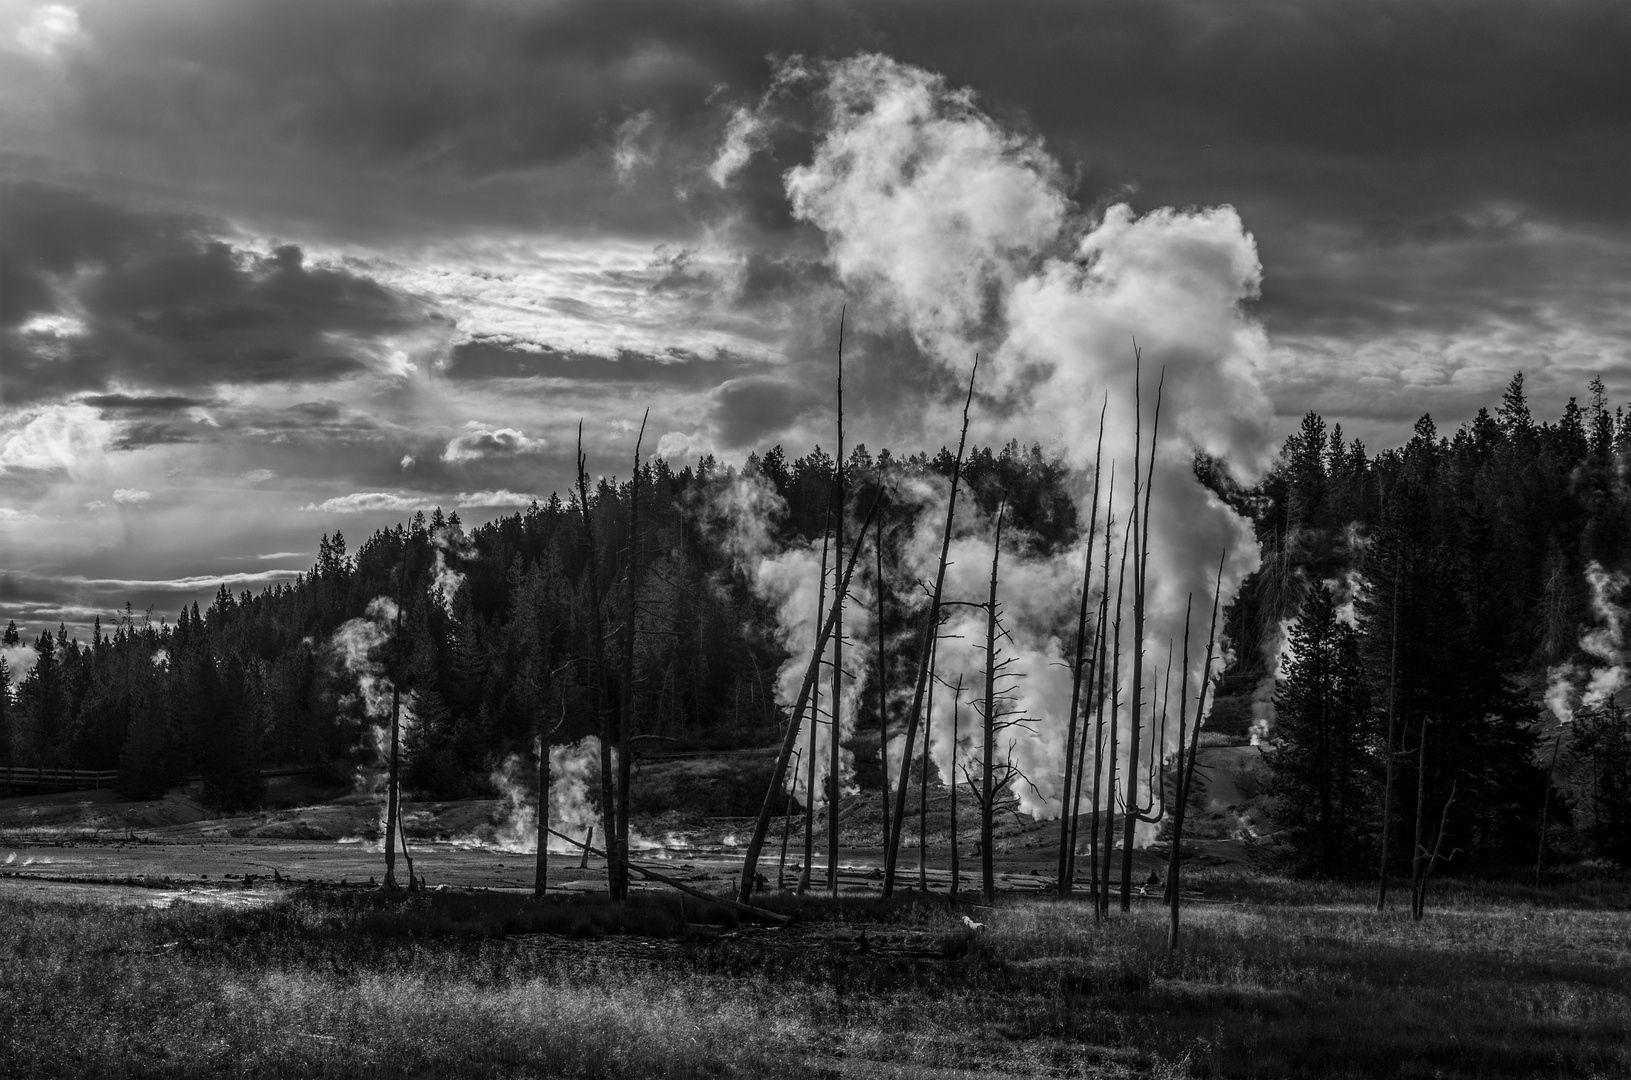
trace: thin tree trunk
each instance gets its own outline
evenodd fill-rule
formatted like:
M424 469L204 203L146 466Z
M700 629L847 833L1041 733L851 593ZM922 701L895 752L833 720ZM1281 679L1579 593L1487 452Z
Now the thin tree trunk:
M597 557L588 498L586 461L582 446L582 424L580 420L578 436L577 463L579 498L587 550L587 570L590 585L591 657L596 674L597 705L601 723L600 754L602 835L613 839L606 844L608 893L612 900L620 900L619 883L625 878L617 870L616 820L617 806L611 751L617 735L615 721L608 700L610 696L605 650L605 633L600 609L601 597Z
M1077 766L1078 714L1080 710L1092 561L1098 512L1098 490L1104 423L1107 407L1107 394L1101 409L1095 464L1091 515L1084 562L1077 631L1072 670L1071 704L1067 718L1067 742L1061 806L1057 885L1059 898L1070 897L1072 889L1073 840L1078 812L1079 770Z
M395 625L392 637L391 649L394 661L391 673L392 693L390 754L388 768L387 819L385 842L385 870L382 887L395 890L398 886L395 876L396 834L400 827L400 683L403 677L402 611L405 599L403 582L405 553L398 565Z
M953 525L955 508L969 421L969 414L978 366L976 355L963 412L963 421L950 489L940 559L925 621L913 699L907 715L906 746L913 746L920 721L934 636L938 633L940 608ZM893 892L905 807L905 793L909 778L910 762L903 759L901 781L895 792L895 804L891 822L891 833L885 852L885 872L882 892L885 897L891 896Z
M1123 824L1123 855L1121 873L1122 892L1121 907L1124 912L1131 909L1132 863L1136 823L1144 814L1138 803L1138 765L1141 733L1145 610L1150 525L1149 518L1164 377L1164 370L1158 388L1152 430L1147 477L1142 481L1143 507L1139 508L1139 431L1142 415L1135 416L1135 477L1133 526L1135 534L1134 643L1130 704L1129 765ZM1141 414L1141 390L1135 373L1135 414ZM1135 371L1141 370L1141 355L1135 343Z
M994 788L996 715L995 708L997 593L1001 534L1007 499L1004 495L996 521L988 604L987 608L986 657L982 751L981 844L983 893L987 903L991 903L995 897L993 848L994 838L995 794Z
M884 587L883 564L884 521L881 513L877 522L875 535L876 557L875 575L876 605L876 677L878 692L878 708L880 739L880 778L883 844L887 845L890 829L890 782L889 777L886 661L884 627ZM904 755L909 759L911 747L906 746Z
M958 842L957 791L958 787L957 768L960 699L963 677L959 675L955 688L952 715L950 766L951 783L950 788L950 866L951 878L949 894L954 900L960 889L960 860Z
M1417 773L1417 794L1415 824L1415 845L1412 860L1412 917L1417 920L1422 918L1421 889L1422 885L1423 831L1423 819L1425 803L1425 769L1428 723L1428 717L1424 712L1419 737Z
M768 834L778 790L785 781L786 769L819 671L820 659L826 643L836 624L836 611L833 611L820 633L812 651L812 658L795 704L793 717L785 734L783 743L745 855L741 886L751 890L759 857ZM838 588L847 588L862 550L861 538L870 524L881 499L874 500L860 527L860 533L838 584Z
M777 887L779 891L785 889L785 874L789 835L792 820L793 794L790 786L786 793L786 810L783 829L778 872ZM798 768L795 762L794 769Z
M1555 770L1561 744L1562 726L1560 722L1554 741L1554 751L1543 781L1543 796L1538 824L1538 841L1535 877L1535 888L1540 886L1546 838L1546 826L1551 780Z
M817 729L820 723L820 704L821 696L820 681L818 677L812 688L808 750L804 758L806 767L806 804L804 818L803 858L797 892L802 895L810 888L814 848L816 740ZM829 529L824 527L822 556L818 590L817 621L818 628L825 621L827 614L825 597L829 535ZM829 505L827 524L830 528L831 509Z
M1120 722L1120 688L1121 626L1126 574L1126 564L1131 534L1131 519L1129 518L1119 559L1117 601L1109 674L1111 685L1110 695L1108 773L1102 879L1104 892L1101 904L1103 915L1108 916L1110 907L1112 866L1114 859L1114 836L1118 739ZM1131 808L1123 807L1124 816Z
M838 894L839 806L841 751L840 744L842 704L841 689L843 670L843 606L846 590L836 587L834 598L837 627L833 637L834 662L832 676L828 787L828 887L831 898L837 900ZM844 323L845 311L841 309L837 362L837 437L835 491L836 507L834 515L834 552L842 552L846 503L846 471L844 458L842 368Z
M1116 462L1112 461L1108 497L1103 562L1101 577L1103 581L1096 646L1095 731L1093 786L1089 847L1090 863L1090 884L1096 923L1103 914L1100 896L1099 827L1099 809L1101 805L1107 670L1110 659L1108 651L1109 643L1108 573L1114 524L1113 511ZM1109 789L1114 790L1113 774Z
M639 550L639 492L643 435L649 416L649 408L642 420L636 443L630 486L630 511L628 545L627 596L623 642L622 690L619 696L619 743L617 796L618 802L616 846L617 852L618 895L626 898L629 886L627 863L629 857L630 799L633 730L635 726L634 687L638 607L643 571Z
M1198 689L1194 723L1190 732L1190 743L1187 761L1181 759L1178 798L1174 816L1173 843L1168 876L1168 900L1170 905L1169 952L1176 949L1179 933L1181 846L1186 808L1191 795L1201 727L1205 713L1207 692L1210 687L1210 670L1216 642L1216 629L1221 593L1221 577L1227 554L1227 549L1221 554L1214 590L1214 599L1205 660Z
M1379 913L1385 910L1388 879L1394 779L1396 767L1396 754L1394 742L1396 723L1395 716L1396 684L1399 626L1399 593L1401 581L1402 552L1397 562L1394 582L1392 612L1392 635L1388 684L1388 699L1384 794L1380 843L1380 863L1376 909Z
M926 714L928 721L924 726L925 730L922 778L920 789L920 830L918 859L919 869L919 888L921 892L927 892L927 787L930 751L930 737L932 732L933 700L935 685L934 669L938 638L937 634L935 645L931 648L930 671L930 680L927 693Z

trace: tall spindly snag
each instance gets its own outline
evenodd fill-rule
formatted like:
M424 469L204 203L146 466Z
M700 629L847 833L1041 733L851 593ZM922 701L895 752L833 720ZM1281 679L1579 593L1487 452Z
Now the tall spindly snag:
M798 895L803 895L810 887L814 852L816 736L820 720L821 692L819 678L812 688L807 753L802 757L806 770L803 857L797 889ZM823 531L823 542L818 583L818 598L816 618L818 636L826 615L826 584L830 536L831 508L830 503Z
M843 604L846 588L835 588L834 600L836 628L833 638L834 652L830 712L828 791L828 887L832 899L838 898L839 780L841 761L841 687L843 671ZM844 323L847 308L842 308L837 353L837 441L835 477L834 552L842 552L846 506L846 475L843 440L843 401L842 376ZM857 536L858 542L865 533L864 527Z
M605 634L601 612L602 597L587 486L586 457L582 447L582 424L580 420L577 447L577 483L587 554L591 642L591 661L595 674L596 705L600 720L600 775L602 834L613 839L617 834L617 806L610 750L617 738L616 724L609 706L610 690L605 648ZM611 900L623 899L621 888L627 877L617 869L617 847L615 840L606 844L608 891Z
M1388 699L1384 790L1380 842L1380 863L1376 909L1379 913L1385 910L1388 879L1393 791L1396 766L1396 754L1394 746L1396 724L1395 703L1399 626L1398 619L1399 597L1402 568L1402 547L1396 557L1392 606L1392 634L1388 681Z
M1110 680L1108 770L1105 797L1105 831L1103 839L1102 895L1100 901L1101 914L1108 916L1111 892L1111 870L1113 862L1117 764L1121 684L1121 635L1123 603L1126 583L1126 566L1131 534L1132 522L1130 516L1124 532L1119 559L1116 612L1108 670Z
M835 608L830 611L812 650L811 661L795 703L793 716L786 732L758 818L746 852L739 887L744 902L751 896L757 865L777 803L777 793L785 780L787 766L805 714L809 706L813 687L819 674L821 661L827 641L836 626L837 612ZM873 501L861 525L857 538L837 587L847 589L861 553L867 528L871 523L881 500L881 495Z
M1221 592L1221 578L1227 554L1227 548L1221 555L1214 588L1214 599L1205 660L1201 674L1187 760L1183 751L1183 730L1181 725L1179 741L1178 785L1167 884L1170 919L1168 941L1169 951L1176 949L1179 933L1181 846L1186 808L1192 791L1199 737L1206 706L1206 695L1211 683L1211 669L1216 641L1216 628ZM1187 690L1188 617L1186 608L1185 666L1185 686ZM1180 713L1182 717L1184 705L1181 693Z
M617 810L614 844L617 854L618 894L626 897L628 886L630 791L633 730L635 726L634 687L638 606L643 573L639 550L639 493L643 436L649 417L648 408L637 436L630 487L630 510L627 559L625 620L623 638L622 690L619 696Z
M1135 544L1135 578L1133 600L1134 633L1130 695L1129 763L1123 821L1123 852L1121 872L1121 907L1124 912L1130 910L1132 890L1132 857L1137 821L1159 820L1159 811L1153 819L1138 804L1138 765L1141 737L1145 612L1150 524L1149 519L1164 377L1164 370L1158 383L1150 446L1148 475L1140 479L1139 456L1141 449L1141 352L1135 341L1135 483L1133 495ZM1138 507L1141 490L1144 497L1143 507Z
M985 686L984 695L985 707L982 732L981 820L982 885L986 902L990 903L995 898L994 867L995 767L995 735L997 728L995 684L997 674L996 645L998 614L997 602L1001 535L1006 506L1006 494L1004 494L996 520L987 612Z
M1072 859L1075 821L1078 815L1079 769L1076 765L1078 732L1078 715L1080 710L1093 549L1093 538L1097 528L1100 468L1104 423L1108 402L1107 394L1101 412L1095 461L1091 516L1085 555L1072 674L1071 704L1067 717L1067 739L1058 859L1058 895L1063 899L1071 894Z
M921 718L934 640L939 626L945 575L949 554L958 488L962 470L972 400L979 361L976 355L965 400L962 428L950 488L941 552L928 610L925 614L913 700L907 715L906 746L913 746ZM904 755L900 780L896 790L889 840L886 846L883 894L887 898L893 893L905 808L905 794L910 778L910 755Z

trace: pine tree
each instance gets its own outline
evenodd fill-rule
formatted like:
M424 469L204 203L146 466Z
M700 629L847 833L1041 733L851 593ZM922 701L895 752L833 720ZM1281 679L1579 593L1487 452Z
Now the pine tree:
M1355 628L1338 619L1331 588L1322 584L1311 591L1290 633L1291 650L1275 700L1274 748L1266 754L1275 774L1270 788L1276 799L1276 843L1288 865L1297 873L1329 877L1353 877L1370 872L1374 862L1378 763L1374 752L1375 734Z

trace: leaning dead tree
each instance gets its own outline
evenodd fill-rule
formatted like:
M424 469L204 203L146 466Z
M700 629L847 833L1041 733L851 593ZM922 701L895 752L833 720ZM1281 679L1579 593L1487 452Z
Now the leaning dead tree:
M577 448L577 480L579 501L587 553L591 642L590 663L594 674L593 683L596 693L596 708L600 721L600 773L602 836L615 838L617 834L617 805L614 773L611 758L612 748L617 739L617 722L613 712L609 665L606 656L606 638L601 611L602 595L588 490L587 459L582 447L582 424L580 420ZM608 894L614 900L623 899L622 886L626 885L626 875L617 867L618 851L615 841L607 844Z
M978 358L976 354L965 401L961 433L951 481L941 551L928 607L925 613L913 699L907 715L905 745L909 747L914 744L922 713L935 637L939 628L945 577L953 526L957 495L963 464L970 410L978 368ZM900 780L895 792L895 801L885 853L883 896L890 897L894 888L905 809L905 797L910 778L910 754L903 756Z
M1184 659L1184 677L1180 695L1180 728L1178 741L1177 786L1166 889L1170 910L1168 942L1169 951L1176 949L1179 933L1181 851L1186 810L1192 792L1200 732L1206 709L1206 695L1211 683L1211 670L1216 642L1216 628L1221 592L1221 578L1227 554L1226 550L1221 555L1214 588L1214 598L1206 654L1197 690L1197 700L1187 757L1184 748L1184 720L1187 702L1187 667L1189 647L1189 616L1186 604Z
M1107 780L1105 786L1105 822L1103 840L1103 862L1100 877L1102 892L1099 899L1100 914L1107 917L1110 909L1111 881L1114 847L1115 806L1117 789L1117 761L1121 684L1121 635L1126 577L1126 566L1132 523L1129 517L1120 550L1114 626L1111 649L1107 663L1110 680L1110 692L1107 721L1108 727Z
M1079 815L1080 770L1077 760L1078 726L1085 728L1085 716L1079 726L1084 668L1086 661L1087 628L1094 542L1098 518L1099 484L1104 424L1108 401L1106 396L1101 412L1095 461L1091 516L1085 555L1072 674L1071 702L1067 718L1067 741L1060 822L1058 861L1058 895L1062 898L1068 897L1072 891L1073 853L1076 820ZM1085 729L1080 734L1085 745Z
M803 895L810 887L814 852L816 736L821 720L821 691L818 679L812 689L807 752L801 751L803 763L806 769L803 856L797 888L798 895ZM822 551L818 581L818 594L816 621L818 636L826 614L826 586L830 533L831 508L829 504L826 524L824 525Z
M785 781L787 766L811 700L812 690L819 675L826 644L837 624L836 604L828 613L811 653L811 660L794 706L794 710L775 764L769 785L746 852L739 887L744 903L751 894L756 878L757 864L767 837L777 802L777 794ZM862 523L850 555L836 587L840 590L847 589L864 545L865 533L877 510L881 495L873 501Z
M835 900L838 896L839 806L841 758L840 738L842 705L841 688L843 672L843 605L848 581L841 587L835 587L834 599L835 631L833 635L833 660L831 688L827 806L828 814L828 861L827 874L829 894ZM843 405L842 372L844 326L847 307L841 313L837 352L837 442L835 462L834 513L834 551L842 552L846 507L846 472L843 441ZM864 526L857 535L858 544L865 533Z

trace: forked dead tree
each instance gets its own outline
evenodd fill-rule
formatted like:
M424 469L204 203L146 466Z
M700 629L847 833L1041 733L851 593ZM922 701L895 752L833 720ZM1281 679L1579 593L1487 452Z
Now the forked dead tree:
M963 464L972 398L978 369L978 356L976 356L965 401L962 428L951 481L940 557L920 642L920 654L912 703L907 715L906 746L914 745L922 713L934 637L938 632L945 576L954 519L956 501ZM886 846L883 894L887 898L893 894L905 807L905 793L909 782L910 760L908 755L903 757L900 782L896 789L889 841Z
M1079 812L1080 769L1077 763L1078 717L1081 707L1081 692L1087 648L1087 626L1092 563L1094 550L1093 539L1097 529L1100 469L1104 424L1108 401L1107 394L1101 412L1095 459L1091 517L1085 554L1077 630L1073 661L1071 702L1067 719L1067 741L1062 793L1058 858L1058 895L1063 899L1071 894L1075 828Z
M841 730L843 659L843 606L848 582L844 587L835 587L834 604L836 628L832 638L834 650L830 712L828 788L827 796L828 826L828 886L831 899L838 898L839 807L841 754L840 739ZM844 457L842 368L845 309L841 309L837 354L837 444L835 464L834 550L842 552L846 506L846 470ZM867 530L863 527L857 537L858 543Z
M817 729L821 722L821 696L820 683L818 678L812 689L807 753L802 754L806 770L803 857L797 889L799 895L803 895L811 885L814 846L816 739ZM827 524L823 531L823 542L819 576L817 612L816 616L818 629L827 616L825 603L831 509L829 505Z
M609 671L605 653L606 636L601 613L602 595L589 499L586 457L582 447L582 424L580 420L577 447L577 485L587 553L587 574L589 581L590 628L592 637L590 661L594 672L593 684L596 692L596 707L600 720L600 772L602 835L615 838L617 809L611 753L617 736L616 723L610 703ZM627 881L617 866L617 847L615 840L606 845L609 896L616 901L624 898L619 886Z
M1214 587L1214 597L1207 649L1198 687L1194 722L1190 731L1187 759L1184 755L1184 731L1181 723L1179 737L1178 788L1174 810L1172 837L1167 880L1167 898L1170 908L1170 919L1168 941L1169 951L1176 949L1179 933L1181 850L1185 813L1192 791L1200 731L1206 708L1206 695L1211 683L1211 670L1216 642L1216 629L1221 593L1221 577L1227 555L1227 549L1221 555ZM1187 691L1188 612L1186 608L1185 659L1184 687ZM1180 717L1185 713L1184 693L1181 692Z
M1140 475L1141 430L1141 352L1135 341L1135 445L1133 507L1132 523L1134 532L1135 562L1134 569L1132 683L1129 701L1129 763L1123 820L1123 854L1121 872L1121 907L1124 912L1130 910L1132 890L1132 856L1137 822L1159 820L1159 812L1152 820L1148 810L1140 808L1138 796L1138 766L1141 738L1145 613L1150 525L1149 518L1164 379L1164 370L1158 384L1152 428L1147 476ZM1138 505L1140 493L1143 497L1143 506Z
M777 793L785 781L787 767L805 714L810 705L812 690L818 676L827 641L836 626L837 612L834 607L823 625L811 654L811 660L794 706L793 714L776 761L764 802L761 807L745 856L739 886L744 903L751 894L758 861L767 836L777 800ZM878 508L879 500L875 498L863 521L837 587L847 589L863 547L865 534Z

